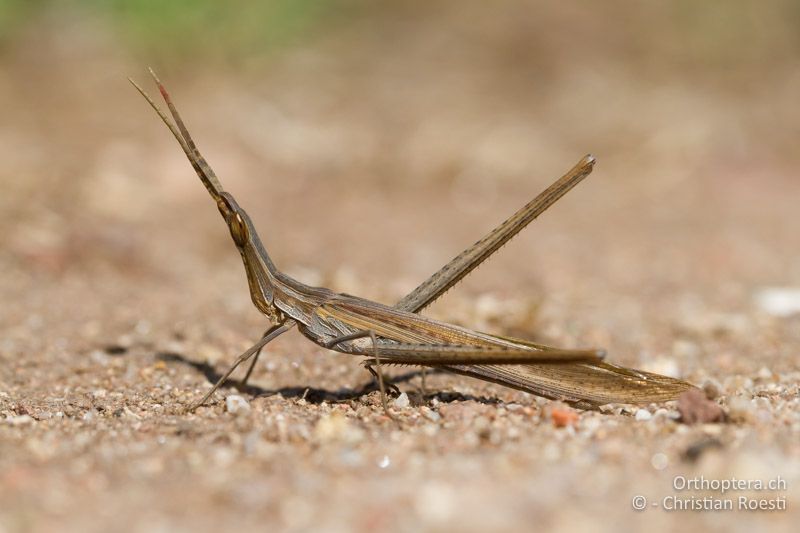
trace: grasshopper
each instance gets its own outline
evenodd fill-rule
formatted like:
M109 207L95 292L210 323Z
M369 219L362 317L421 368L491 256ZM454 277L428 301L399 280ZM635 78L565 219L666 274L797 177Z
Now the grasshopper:
M256 344L240 355L213 387L189 408L194 409L204 403L225 383L236 368L249 359L253 359L242 383L246 383L263 348L273 339L295 327L308 339L321 347L342 353L366 357L364 365L378 382L384 409L389 416L381 364L430 367L495 383L551 399L560 400L582 409L591 409L607 403L626 403L639 404L672 400L693 385L681 380L613 364L604 360L605 352L599 349L561 349L521 339L480 332L426 317L420 313L495 252L589 174L596 161L588 154L563 176L480 240L465 250L393 306L387 305L324 288L305 285L280 271L273 262L258 235L251 219L230 193L224 190L216 175L199 151L165 88L154 72L149 70L172 116L173 122L135 81L130 80L172 133L214 201L228 228L232 239L242 259L253 304L270 321L270 326Z

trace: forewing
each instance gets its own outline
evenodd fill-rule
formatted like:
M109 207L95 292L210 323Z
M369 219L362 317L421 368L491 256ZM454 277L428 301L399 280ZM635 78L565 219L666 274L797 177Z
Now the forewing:
M527 364L433 364L428 360L418 363L411 362L409 357L391 360L392 354L386 352L387 362L402 362L406 364L423 364L499 384L548 398L562 400L580 407L590 408L609 403L647 404L673 400L692 385L682 380L602 362L554 362ZM354 298L346 298L321 306L319 311L325 320L338 325L343 334L373 329L379 338L410 344L443 344L478 347L528 348L533 352L553 349L547 346L515 338L490 335L435 321L419 315L389 308L376 303ZM370 345L367 338L361 348L349 352L371 355L366 347ZM470 363L465 353L464 363Z
M674 400L683 392L693 387L690 383L678 379L601 362L597 363L508 365L465 365L444 367L450 371L496 383L548 398L565 401L580 407L589 408L610 403L646 404Z

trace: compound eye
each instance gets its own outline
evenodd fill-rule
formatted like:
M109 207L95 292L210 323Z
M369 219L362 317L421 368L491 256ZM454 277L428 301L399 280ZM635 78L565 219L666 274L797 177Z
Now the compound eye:
M240 247L246 243L248 238L248 229L243 219L239 213L234 213L229 220L229 229L232 237L236 245Z

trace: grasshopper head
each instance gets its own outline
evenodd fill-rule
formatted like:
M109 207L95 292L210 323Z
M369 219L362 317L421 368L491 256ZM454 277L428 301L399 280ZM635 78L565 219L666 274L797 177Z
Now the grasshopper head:
M151 74L174 120L174 124L144 90L132 80L131 82L169 129L181 147L198 176L214 200L229 229L232 238L242 257L247 276L252 299L257 308L275 324L283 320L282 312L273 304L274 296L273 278L279 274L262 244L249 217L230 194L224 191L221 184L210 166L200 153L166 89L152 70Z
M225 220L232 238L241 255L247 276L252 301L257 308L268 317L273 324L279 324L285 319L282 313L274 304L274 288L270 280L275 275L276 270L261 242L250 218L244 210L238 204L230 193L221 191L215 197L219 211Z

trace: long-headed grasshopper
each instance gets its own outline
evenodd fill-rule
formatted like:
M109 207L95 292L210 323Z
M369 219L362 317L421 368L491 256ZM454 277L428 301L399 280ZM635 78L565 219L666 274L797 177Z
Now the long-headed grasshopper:
M479 332L425 317L419 313L484 261L591 172L596 159L587 155L562 177L483 238L461 253L396 304L390 306L323 288L305 285L278 270L266 251L250 218L230 193L224 191L216 175L200 153L163 85L150 71L174 120L174 124L142 88L130 80L172 132L199 177L216 203L242 258L253 303L269 319L271 326L256 344L238 357L230 368L192 408L202 405L228 378L239 365L252 357L253 361L244 380L248 378L263 347L273 339L296 326L305 337L322 347L344 353L368 357L363 363L379 382L385 409L386 404L382 374L372 369L382 363L431 367L496 383L551 399L558 399L583 408L591 408L608 403L647 403L671 400L693 386L682 380L604 362L605 351L594 349L573 350L556 348L520 339Z

